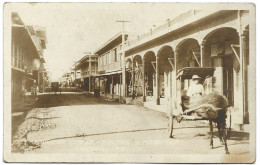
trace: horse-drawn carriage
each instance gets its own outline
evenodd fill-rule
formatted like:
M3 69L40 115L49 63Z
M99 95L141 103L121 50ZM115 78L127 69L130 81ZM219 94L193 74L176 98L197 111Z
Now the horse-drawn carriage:
M175 104L172 112L169 117L169 129L168 127L171 139L173 136L173 120L176 119L179 123L183 120L207 120L209 121L211 136L210 144L213 149L213 122L217 124L219 135L219 139L225 144L225 148L226 154L229 154L226 141L227 139L227 132L226 125L227 111L229 106L227 98L223 95L212 91L212 84L213 78L214 68L204 67L189 67L181 69L176 75L175 88L176 93L175 94L175 98L173 98ZM206 91L205 95L198 96L194 96L190 97L186 95L187 90L183 89L185 83L189 82L193 75L197 75L201 77L201 81Z
M60 92L61 93L60 83L58 82L51 82L51 85L50 92L55 92L56 95L56 92Z

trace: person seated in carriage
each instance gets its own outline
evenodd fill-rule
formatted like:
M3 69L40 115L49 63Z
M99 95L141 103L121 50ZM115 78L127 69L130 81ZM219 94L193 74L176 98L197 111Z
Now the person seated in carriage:
M182 90L181 95L181 106L183 111L187 109L189 109L190 105L190 98L193 97L203 96L204 94L204 88L202 84L200 84L201 79L202 78L197 75L193 75L192 78L192 83L188 89L186 92L186 90Z
M192 77L193 83L189 88L186 94L186 95L190 97L193 96L199 96L204 95L204 89L202 85L200 83L200 79L202 78L197 75L193 75Z
M224 142L226 154L229 153L226 142L227 138L226 127L227 109L229 106L227 98L222 94L215 91L209 90L210 82L214 72L215 68L203 67L205 68L199 67L187 67L179 70L176 76L176 95L174 99L175 103L175 107L173 109L170 114L169 123L169 130L170 136L172 139L173 127L173 120L174 118L180 123L183 119L188 120L208 120L210 125L211 139L210 144L213 149L213 123L214 121L217 125L219 133L219 139ZM188 83L186 84L192 77L192 83L190 87L186 90ZM200 84L201 80L204 80L204 85L206 83L205 87L206 87L204 92L204 88L202 84Z

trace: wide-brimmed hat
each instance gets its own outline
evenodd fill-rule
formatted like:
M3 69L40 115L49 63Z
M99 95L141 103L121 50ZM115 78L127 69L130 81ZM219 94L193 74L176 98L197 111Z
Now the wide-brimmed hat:
M192 78L193 79L191 80L200 79L202 78L197 75L193 75Z

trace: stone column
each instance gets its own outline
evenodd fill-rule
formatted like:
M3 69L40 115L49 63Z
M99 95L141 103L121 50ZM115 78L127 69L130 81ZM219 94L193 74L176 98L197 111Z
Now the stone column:
M170 88L168 100L169 110L169 116L171 116L173 111L173 104L174 100L173 97L174 99L173 95L173 91L174 85L173 80L174 82L173 76L174 68L172 68L172 65L169 71L169 79L170 81L169 86Z
M172 97L173 95L172 99L173 103L173 110L176 110L174 109L179 107L176 105L176 104L178 100L177 101L178 93L177 95L178 89L177 79L176 73L177 75L177 60L178 62L177 58L178 60L179 51L177 48L174 53L174 65L172 78L173 82Z
M142 62L143 65L142 66L143 71L142 69L143 76L142 79L143 77L143 102L146 102L146 89L144 88L146 88L145 84L146 86L145 81L145 59L143 59Z
M246 123L245 122L246 110L247 106L246 108L246 94L245 83L246 71L245 69L247 64L246 63L246 37L244 33L240 34L240 64L241 78L241 82L242 88L241 93L242 105L243 109L241 111L243 119L242 120L242 124Z
M160 57L156 56L156 105L160 105L159 90L159 58Z

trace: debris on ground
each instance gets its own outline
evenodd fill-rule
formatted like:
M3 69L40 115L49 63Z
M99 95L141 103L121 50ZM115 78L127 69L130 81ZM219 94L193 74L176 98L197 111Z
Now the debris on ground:
M93 94L89 92L85 92L86 96L92 96Z
M33 150L39 148L40 148L41 145L40 142L36 142L28 141L27 136L30 132L41 131L48 129L53 129L57 126L49 120L53 118L51 114L52 113L45 110L47 109L41 109L36 108L36 109L31 110L26 117L24 122L19 126L15 134L12 139L12 151L15 152L23 152Z
M202 136L206 136L206 134L198 133L196 133L194 137Z
M106 98L103 100L110 102L119 102L119 98Z
M126 103L126 101L122 99L123 100L118 101L121 103Z

